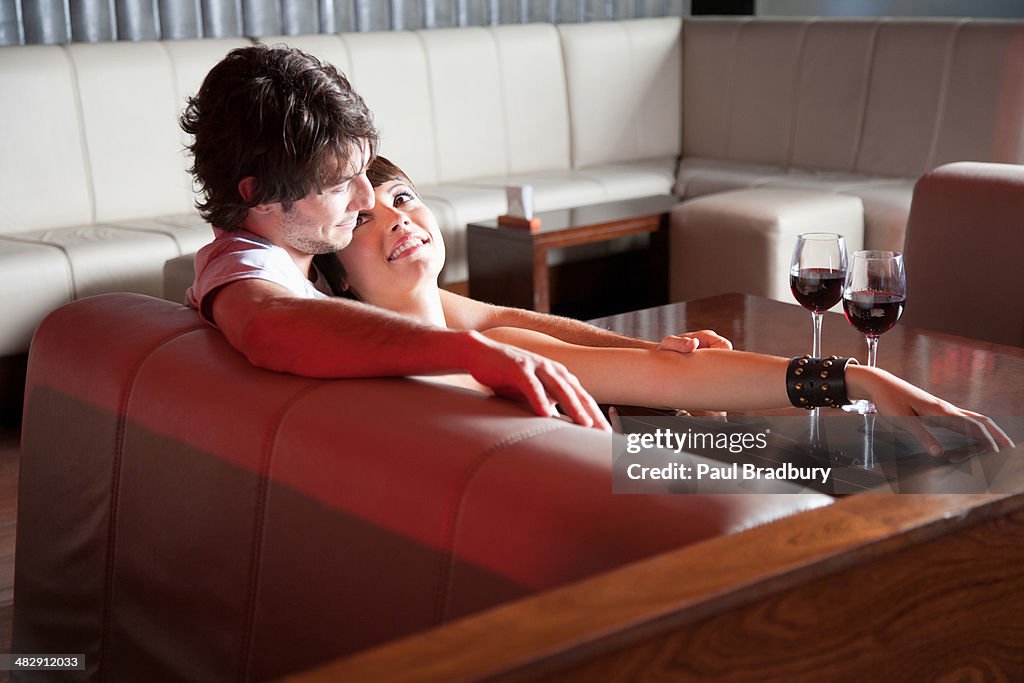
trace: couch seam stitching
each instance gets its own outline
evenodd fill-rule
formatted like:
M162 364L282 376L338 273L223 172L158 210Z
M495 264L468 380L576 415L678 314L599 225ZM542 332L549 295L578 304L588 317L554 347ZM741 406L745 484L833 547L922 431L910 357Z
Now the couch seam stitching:
M871 37L868 53L868 62L864 80L865 86L856 141L855 145L852 166L848 169L854 173L861 172L861 159L863 152L863 141L869 107L872 83L877 54L878 38L883 26L888 23L888 19L883 19L874 25Z
M790 115L786 158L784 166L788 170L792 168L797 124L797 115L799 110L801 87L804 71L804 57L807 35L812 25L818 22L815 18L803 23L801 27L799 45L797 52L796 67L793 84L793 103Z
M338 39L345 53L348 69L347 73L343 74L350 83L350 87L353 76L356 70L351 48L347 41L343 38L341 33L328 34L332 35Z
M937 112L935 126L931 137L929 153L922 173L926 172L934 166L940 134L945 122L945 114L952 75L953 54L959 41L960 32L966 24L966 20L960 20L955 26L948 39L943 62L943 76L937 104Z
M169 238L174 244L178 251L179 256L184 255L183 247L177 235L173 232L173 225L165 223L160 224L167 227L154 226L153 228L148 228L114 224L110 223L99 223L98 225L116 230L122 230L139 234L157 235Z
M576 142L577 138L574 125L574 113L572 103L573 98L571 94L568 61L566 54L566 48L565 37L561 25L553 25L558 35L559 51L561 55L561 64L565 86L564 91L569 137L569 170L577 170L577 165Z
M281 406L276 415L269 436L266 448L260 460L256 508L256 518L253 524L252 541L250 557L249 586L247 593L246 619L243 629L243 639L238 681L243 682L251 679L252 655L255 632L255 615L259 590L260 564L262 556L266 514L266 507L270 482L270 472L282 422L301 398L320 385L318 381L311 381L298 390Z
M540 435L566 429L569 425L565 423L557 423L553 425L543 425L526 431L511 435L488 447L476 460L466 472L463 479L454 491L449 503L442 533L441 578L436 596L435 623L444 623L449 611L454 580L455 552L455 531L461 518L462 505L471 482L479 471L497 452Z
M432 67L432 60L421 30L413 31L420 46L427 72L428 84L428 96L430 101L431 119L431 125L433 132L434 147L433 152L435 170L437 183L441 184L448 181L442 179L443 175L439 142L440 134L438 127L438 119L437 102L435 96L435 80Z
M734 160L731 154L731 144L733 123L732 119L736 86L736 66L737 62L736 53L741 33L747 24L747 20L741 20L733 31L731 47L729 51L729 81L726 93L725 115L723 119L725 123L722 157L728 160Z
M83 156L83 167L86 177L86 187L90 206L91 222L96 223L98 214L94 173L89 148L79 75L77 64L70 54L70 44L61 45L62 53L70 67L70 75L73 83L75 112L79 128L81 149ZM70 22L68 26L70 31Z
M632 148L630 151L629 158L621 160L612 160L611 164L620 163L628 163L641 158L641 139L642 115L645 107L641 106L634 109L635 117L633 123L630 127L632 130ZM636 53L637 47L630 30L626 25L621 25L617 28L623 33L627 47L627 73L631 74L636 72Z
M488 26L485 30L490 41L495 56L499 89L499 96L501 100L501 128L505 152L505 175L509 176L513 174L511 166L511 156L512 147L508 127L509 120L508 113L509 99L507 95L503 56L497 39L495 35L495 26Z
M127 389L119 405L112 472L107 533L106 565L104 571L104 592L101 631L100 658L96 669L101 681L107 679L107 665L110 649L111 609L114 589L114 571L117 553L116 532L119 501L119 489L123 459L128 406L134 391L138 376L146 362L158 351L170 343L203 327L197 324L185 330L177 331L161 339L142 356L132 370Z
M562 35L555 25L549 25L557 43L557 52L559 61L558 68L561 74L561 80L562 86L561 91L566 114L565 123L566 132L565 147L567 166L566 170L571 171L575 170L573 151L573 137L572 118L568 86L568 75L562 41Z
M52 247L61 252L64 257L68 273L70 277L70 301L78 300L77 281L75 275L75 271L69 254L66 248L61 244L43 239L35 240L20 236L16 233L0 235L2 239L30 245L39 245Z

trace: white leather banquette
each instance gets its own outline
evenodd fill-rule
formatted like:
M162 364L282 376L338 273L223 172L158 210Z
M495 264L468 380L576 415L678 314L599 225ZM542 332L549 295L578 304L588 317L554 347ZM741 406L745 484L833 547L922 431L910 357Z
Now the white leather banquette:
M863 202L866 246L900 247L915 178L939 163L965 159L1021 163L1024 155L1024 23L985 21L690 19L663 18L616 22L262 38L267 43L285 42L313 52L345 71L373 110L382 133L382 151L408 170L439 218L449 246L448 282L466 279L464 224L504 212L506 183L531 183L539 210L673 191L688 198L758 185L854 195ZM0 357L25 352L34 329L47 312L73 299L111 290L160 295L164 261L194 251L212 236L196 214L177 115L212 64L246 39L0 47L0 287L5 294L0 315Z

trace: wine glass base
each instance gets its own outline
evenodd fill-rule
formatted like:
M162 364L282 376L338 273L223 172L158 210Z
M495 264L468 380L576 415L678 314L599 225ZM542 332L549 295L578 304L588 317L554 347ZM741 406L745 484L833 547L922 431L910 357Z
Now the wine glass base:
M841 409L847 412L864 415L869 414L876 414L877 410L874 404L870 401L862 399L840 407Z

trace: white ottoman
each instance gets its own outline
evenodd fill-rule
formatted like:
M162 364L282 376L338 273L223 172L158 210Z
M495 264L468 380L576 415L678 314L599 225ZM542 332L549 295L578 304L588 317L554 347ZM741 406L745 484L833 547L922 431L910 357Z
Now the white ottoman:
M788 281L791 258L797 235L804 232L831 232L845 235L848 253L863 249L864 229L862 200L855 196L811 191L763 187L724 192L688 200L676 207L671 215L670 301L685 301L728 292L738 292L762 296L793 303Z

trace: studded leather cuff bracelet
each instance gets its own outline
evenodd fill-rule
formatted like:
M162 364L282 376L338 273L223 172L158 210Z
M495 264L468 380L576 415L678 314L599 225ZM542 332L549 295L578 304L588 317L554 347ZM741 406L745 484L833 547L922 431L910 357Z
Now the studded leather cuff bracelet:
M787 369L786 379L787 393L790 401L794 406L809 409L817 407L832 407L836 408L849 403L845 380L846 366L851 363L857 364L858 360L851 358L841 358L833 355L827 358L818 358L806 356L792 358Z

